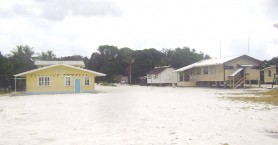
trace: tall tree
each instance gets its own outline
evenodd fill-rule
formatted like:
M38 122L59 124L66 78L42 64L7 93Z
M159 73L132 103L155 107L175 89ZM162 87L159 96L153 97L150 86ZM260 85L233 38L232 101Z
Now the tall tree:
M42 51L39 55L38 53L38 59L40 60L44 60L49 61L58 59L56 57L56 56L53 51L49 50L45 51L47 52Z
M113 75L116 75L121 74L121 67L119 59L119 50L117 47L113 46L105 45L99 46L98 53L93 53L90 59L89 64L94 66L88 66L94 68L96 70L107 74L106 78L108 79L106 80L112 82L113 80Z
M34 54L33 48L32 48L27 45L23 46L24 45L19 45L10 53L12 53L10 59L12 66L12 74L20 73L26 71L30 70L35 68L33 61L32 62L32 57Z
M83 60L83 56L79 55L73 55L71 56L65 56L60 58L60 60L69 61L79 61Z
M126 74L130 75L129 76L129 82L131 85L132 79L132 65L135 61L135 59L133 55L134 51L131 49L126 47L124 48L119 49L119 54L121 65L123 69L122 70L124 70L125 67L126 69ZM121 73L125 74L123 72Z

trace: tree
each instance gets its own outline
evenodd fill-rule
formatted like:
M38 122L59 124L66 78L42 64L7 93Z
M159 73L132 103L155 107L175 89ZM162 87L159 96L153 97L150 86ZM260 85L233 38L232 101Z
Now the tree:
M105 45L99 46L98 53L93 53L89 61L89 64L93 66L88 66L94 69L94 67L96 71L99 71L107 74L106 78L107 80L105 81L113 82L113 75L116 75L121 74L121 67L119 57L119 50L117 47L113 46Z
M116 46L103 45L98 47L98 52L93 52L89 60L89 69L102 72L107 74L106 81L113 82L113 75L124 75L128 74L129 76L132 72L132 79L129 79L133 82L136 82L138 77L145 76L147 72L157 66L165 66L169 65L175 68L179 68L196 62L210 57L201 52L197 53L195 49L191 49L187 47L172 49L163 49L161 52L153 48L146 49L140 50L133 50L126 47L118 49ZM132 71L130 70L132 65Z
M48 61L57 60L56 56L53 51L49 50L45 51L47 52L42 51L39 55L38 53L38 58L39 60L43 60Z
M79 61L83 60L83 56L79 55L73 55L71 56L66 56L59 58L59 60L68 61Z
M3 74L4 75L5 68L4 65L6 62L5 58L2 54L0 50L0 73L1 71L0 76L1 74L0 78Z
M94 52L94 54L93 52L89 60L89 65L88 67L89 69L99 71L104 62L104 58L102 58L100 54L98 52Z
M170 50L165 51L167 57L169 62L167 63L170 65L176 68L184 67L185 66L199 61L204 59L208 59L211 58L207 55L203 55L205 54L201 52L197 53L195 49L191 49L188 47L184 47L182 48L177 48L173 50L170 49Z
M30 70L35 68L34 64L32 60L32 57L34 54L33 48L32 48L27 45L23 46L24 45L18 45L20 46L16 46L16 48L11 51L11 57L9 58L11 62L12 70L12 74L15 74Z
M132 80L131 76L132 70L132 65L135 61L135 59L133 55L133 51L134 52L132 49L125 47L126 48L121 48L119 51L120 62L122 63L122 67L125 68L126 68L126 72L129 76L129 82L131 85Z

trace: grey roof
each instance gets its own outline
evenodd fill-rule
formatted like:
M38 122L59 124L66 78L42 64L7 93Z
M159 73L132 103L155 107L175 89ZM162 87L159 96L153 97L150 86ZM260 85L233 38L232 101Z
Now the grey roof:
M233 77L241 71L244 69L242 68L238 68L236 71L229 75L229 77Z
M160 67L156 67L153 69L152 69L145 74L158 74L164 71L165 69L170 68L172 67L169 66L164 66Z
M244 56L246 56L248 55L243 55L239 56L233 56L229 57L217 58L209 59L200 61L187 66L181 68L174 71L178 72L190 69L196 67L207 66L214 65L223 64L234 59ZM254 59L258 61L260 60ZM249 56L248 56L248 57L253 58Z
M263 71L267 69L274 68L278 68L278 65L269 65L271 66L264 68L260 70Z
M34 64L38 66L39 65L47 66L50 65L55 65L60 64L71 65L76 66L74 65L79 66L85 66L84 62L82 61L35 61Z

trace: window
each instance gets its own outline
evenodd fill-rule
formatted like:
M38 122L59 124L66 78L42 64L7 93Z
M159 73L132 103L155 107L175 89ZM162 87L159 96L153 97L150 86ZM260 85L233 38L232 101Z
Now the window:
M50 86L50 77L46 76L40 76L39 79L39 84L38 82L39 86Z
M90 77L89 76L85 76L85 86L91 85L90 84Z
M69 76L65 76L65 86L71 86L71 77Z
M216 73L216 67L214 66L212 67L210 67L210 71L211 75L215 75Z
M44 77L39 77L39 86L43 86L44 84Z
M193 68L191 69L190 70L190 75L194 75L194 68Z
M234 69L234 66L225 66L225 69Z
M258 66L254 66L250 69L255 69L260 70L260 67Z
M158 75L156 74L154 74L153 77L155 79L157 79Z
M268 76L271 77L271 70L268 70Z
M201 75L201 68L197 68L197 75Z
M147 77L149 79L151 79L151 75L148 74Z
M204 67L203 69L203 73L206 74L208 74L208 67Z
M184 81L184 72L179 72L179 81Z

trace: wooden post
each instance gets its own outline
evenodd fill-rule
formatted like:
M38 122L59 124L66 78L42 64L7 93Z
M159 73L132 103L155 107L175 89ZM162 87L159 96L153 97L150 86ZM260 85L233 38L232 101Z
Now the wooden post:
M234 83L234 76L233 79L233 90L235 88Z
M244 78L244 82L243 85L245 89L245 87L246 76L245 72L243 76Z

